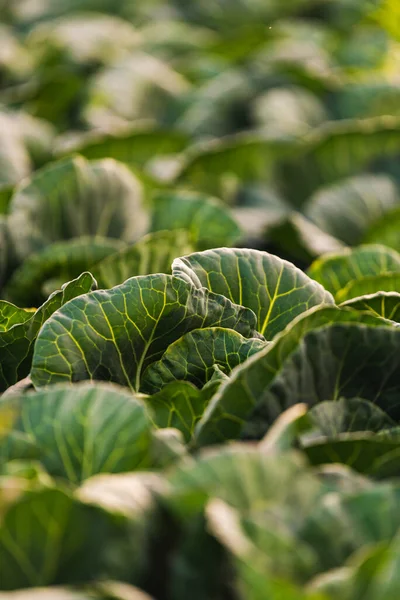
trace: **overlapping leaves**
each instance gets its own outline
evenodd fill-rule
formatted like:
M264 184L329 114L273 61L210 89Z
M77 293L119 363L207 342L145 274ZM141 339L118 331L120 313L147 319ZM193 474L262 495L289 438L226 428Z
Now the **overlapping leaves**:
M19 258L23 259L33 251L40 250L50 243L88 235L97 235L131 241L145 232L147 227L147 217L142 204L142 188L140 183L126 167L110 159L90 162L81 157L77 157L52 164L37 172L17 188L10 202L10 226Z
M188 381L201 388L214 376L216 366L225 373L229 373L233 368L245 361L251 356L265 347L266 343L259 339L246 339L235 331L218 327L199 329L188 333L168 347L160 360L149 366L144 375L142 383L142 388L144 392L154 393L161 390L167 384L173 381Z
M232 373L230 381L223 384L211 402L197 428L197 442L202 445L239 437L248 421L247 435L260 437L285 409L304 399L309 405L332 398L332 395L339 393L340 387L336 388L335 376L324 378L329 364L333 372L340 366L343 349L332 340L332 348L328 345L326 351L326 365L322 346L318 348L318 333L323 330L327 336L338 327L342 336L355 331L361 337L369 335L373 336L376 326L381 333L378 339L386 349L382 357L389 353L395 366L396 354L390 352L389 340L397 340L396 331L388 325L382 327L382 320L371 315L332 306L323 308L318 307L297 318L274 342ZM293 370L300 356L308 356L304 340L314 335L309 343L315 354L315 366L305 371L298 370L299 378L312 384L311 390L304 388L304 396L299 395L300 387L289 388L290 376L287 381L287 395L280 396L278 392L270 397L269 390L275 380L285 386L286 379L281 376L283 367L293 364ZM311 380L314 367L318 371L319 377L318 382L327 386L326 392L329 396L315 397L315 384ZM357 350L368 353L368 348L373 358L374 348L364 344ZM386 381L385 376L382 372L380 378L374 382L378 387L381 380ZM354 380L350 377L349 384L358 380L358 371L355 371ZM346 363L346 368L352 371L352 361ZM260 414L252 413L255 408L260 408ZM361 391L353 389L352 397ZM344 346L349 351L349 343L345 341ZM368 375L362 383L368 385ZM324 339L322 334L320 342L323 346ZM396 371L391 374L396 378ZM388 383L388 394L391 389ZM380 368L376 365L377 373Z
M64 285L60 291L53 293L43 305L36 311L25 311L5 302L1 304L2 327L0 333L0 346L1 350L0 367L0 387L2 391L28 375L31 367L35 340L43 325L52 314L71 299L91 291L97 285L90 273L85 273L76 279Z
M153 484L131 475L110 476L108 497L104 495L106 481L93 478L76 492L50 481L46 485L38 481L27 483L15 478L9 478L2 481L1 492L5 492L15 486L19 493L9 496L6 505L2 505L3 512L0 530L0 562L1 584L3 590L16 590L20 588L76 584L99 578L105 571L112 578L125 580L129 577L138 580L146 566L146 557L143 551L149 541L150 519L155 508L150 490ZM130 565L129 570L123 566L121 558L127 551L130 555ZM21 530L20 525L23 520L26 527ZM125 502L120 499L125 491Z
M90 379L111 381L139 391L144 371L152 363L159 360L169 345L188 332L203 327L220 326L236 330L248 338L255 334L255 316L251 310L234 304L226 298L203 289L197 289L178 278L160 274L143 277L135 277L108 291L98 291L81 297L63 307L42 329L36 345L31 378L38 387L62 381L76 381Z
M390 286L391 279L400 271L400 256L396 251L381 245L366 245L351 249L346 249L340 252L324 256L313 263L308 271L309 276L319 282L328 290L332 292L339 301L343 301L369 293L380 291L393 291L384 287L375 286L375 279L380 281L386 277ZM372 285L372 290L367 291L368 285ZM358 293L357 287L365 291Z
M1 442L2 459L18 459L16 439L27 438L35 447L40 461L51 475L67 479L73 483L78 483L92 476L103 472L110 473L118 473L143 469L150 467L151 424L150 417L141 401L133 397L123 389L104 384L98 385L83 384L73 388L61 385L48 391L29 393L23 396L13 395L0 401L0 415L10 413L14 415L14 421L8 435L3 435ZM100 434L103 443L97 444Z
M299 314L316 305L333 302L331 295L317 283L311 280L301 271L291 264L267 253L244 249L226 249L222 248L194 254L175 260L173 264L173 274L191 283L198 288L205 287L216 293L225 295L231 301L248 307L257 315L257 330L269 340Z

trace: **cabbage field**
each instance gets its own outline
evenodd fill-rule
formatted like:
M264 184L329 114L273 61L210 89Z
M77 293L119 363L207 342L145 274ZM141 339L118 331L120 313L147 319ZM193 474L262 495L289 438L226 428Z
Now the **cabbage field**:
M0 600L400 600L400 0L0 0Z

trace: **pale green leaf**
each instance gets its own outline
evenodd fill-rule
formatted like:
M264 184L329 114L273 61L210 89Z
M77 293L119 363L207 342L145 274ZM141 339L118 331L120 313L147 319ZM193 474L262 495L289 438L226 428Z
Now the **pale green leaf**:
M100 288L110 288L120 284L130 277L158 273L170 274L172 262L176 257L186 254L193 249L189 234L186 230L175 230L171 231L161 231L146 235L133 245L123 249L98 263L91 271L96 279Z
M236 242L241 236L241 231L239 225L229 213L228 209L217 199L191 192L174 191L170 192L161 192L154 197L151 230L153 231L185 229L189 231L192 239L198 248L205 249L218 245L230 245Z
M74 388L64 385L53 387L48 391L9 396L0 402L0 412L12 410L17 414L9 434L11 438L18 433L26 435L40 451L42 464L52 476L63 477L75 484L98 473L116 473L143 469L150 466L151 423L150 418L143 403L123 389L104 384L99 385L83 384ZM103 443L98 444L99 435Z
M379 292L354 298L342 303L342 306L357 310L370 312L378 317L381 317L394 322L400 323L400 294L396 292Z
M367 278L400 272L400 254L393 250L381 245L367 245L352 249L345 249L340 252L323 256L315 261L310 267L307 274L313 279L317 281L336 296L338 300L340 295L344 294L343 289L349 286L349 290L352 286L360 284L363 287L363 281ZM381 290L373 290L372 293ZM340 299L342 301L348 298ZM364 294L356 294L360 296Z
M50 243L77 237L96 235L130 241L143 234L147 227L147 216L143 206L142 189L140 182L125 166L110 159L90 162L80 156L51 164L33 174L31 178L24 181L16 190L10 202L10 226L19 257L23 259L34 251L38 251Z
M190 441L194 432L195 426L204 413L206 407L210 399L214 392L214 388L206 388L200 390L190 383L186 381L176 381L167 384L157 393L146 398L146 403L151 410L153 421L156 427L161 428L176 428L182 433L186 442Z
M355 300L362 297L387 292L398 292L400 289L400 272L391 272L373 276L367 276L349 283L342 289L337 294L336 298L338 303L344 303L350 300Z
M124 247L123 243L115 239L94 236L77 238L65 241L52 243L42 250L27 257L19 268L14 271L4 290L4 295L12 301L23 306L36 306L40 304L50 295L46 295L47 283L55 277L57 282L65 283L85 271L93 271L92 266ZM51 292L60 287L53 283Z

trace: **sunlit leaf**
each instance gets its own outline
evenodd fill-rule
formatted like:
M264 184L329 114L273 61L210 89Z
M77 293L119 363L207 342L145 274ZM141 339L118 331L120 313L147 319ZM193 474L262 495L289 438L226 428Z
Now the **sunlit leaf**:
M298 315L315 305L334 303L331 295L292 264L268 253L254 250L221 248L190 255L186 257L176 259L173 264L173 274L185 280L198 288L205 287L216 293L224 295L233 302L248 307L256 314L258 331L269 341Z
M246 361L249 357L258 352L266 346L266 342L259 339L247 339L232 330L216 327L199 329L186 334L168 347L160 360L150 365L144 374L142 382L142 390L147 393L154 393L162 390L165 385L174 381L189 381L201 389L213 377L216 365L225 373L229 374L234 367Z
M342 307L347 307L358 310L371 312L377 316L400 323L400 294L396 292L377 292L377 293L354 298L342 303Z
M165 275L160 274L130 278L121 285L106 291L100 291L85 295L70 302L54 315L43 327L36 343L32 372L32 380L36 388L62 381L99 380L111 381L139 391L144 371L150 364L159 360L169 345L186 333L200 327L220 326L234 329L248 337L254 336L255 316L250 310L234 304L225 297L203 290L198 290L180 279Z
M4 390L28 375L31 367L35 340L43 325L51 315L63 305L72 299L88 292L96 287L96 283L90 273L85 273L76 279L64 285L60 291L54 293L36 312L30 313L30 319L24 311L20 323L14 323L10 328L0 332L0 346L1 350L0 361L0 391ZM16 309L7 305L10 311L14 311L15 317L18 313Z

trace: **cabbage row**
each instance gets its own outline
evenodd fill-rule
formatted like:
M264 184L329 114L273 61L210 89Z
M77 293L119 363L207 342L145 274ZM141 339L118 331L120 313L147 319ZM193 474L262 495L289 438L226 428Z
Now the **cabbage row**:
M0 0L0 600L391 600L399 597L400 511L400 92L396 67L400 38L397 3L359 0L154 0L144 3L127 0Z

